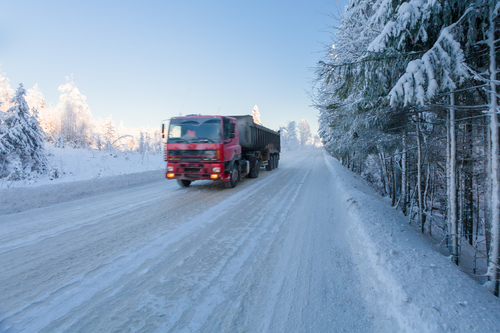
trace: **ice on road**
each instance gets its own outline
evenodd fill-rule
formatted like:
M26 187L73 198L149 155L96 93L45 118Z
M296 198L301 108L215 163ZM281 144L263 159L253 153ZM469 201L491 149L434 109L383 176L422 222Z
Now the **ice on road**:
M262 170L258 179L246 179L233 189L225 189L223 184L206 181L194 182L190 188L181 188L173 181L162 180L145 185L13 214L0 215L0 332L335 332L373 332L402 331L400 324L373 294L374 286L361 254L353 248L353 235L344 200L336 190L335 179L321 149L284 154L278 169L268 172Z

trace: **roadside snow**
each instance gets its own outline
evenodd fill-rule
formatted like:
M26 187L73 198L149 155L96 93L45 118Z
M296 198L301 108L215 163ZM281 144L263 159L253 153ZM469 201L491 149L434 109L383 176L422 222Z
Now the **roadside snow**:
M464 273L446 257L431 247L425 238L407 223L407 218L401 213L389 207L384 199L377 194L362 178L350 172L333 158L325 153L325 157L329 170L336 179L337 190L342 196L351 228L350 234L356 235L350 239L351 247L365 267L366 283L371 284L376 293L367 296L379 303L395 319L403 330L413 332L437 332L448 331L471 332L500 332L500 300L474 281L471 277Z
M117 151L113 153L89 149L57 148L46 142L46 149L50 153L48 170L57 170L58 178L49 179L49 174L40 175L38 179L34 180L10 181L0 180L0 214L13 213L35 208L93 196L163 180L165 165L163 154L149 154L129 153Z
M31 180L13 181L0 180L0 189L19 187L33 187L51 184L57 184L113 176L126 175L146 171L159 170L165 168L164 155L147 153L143 154L131 152L125 152L117 151L109 152L102 150L87 149L59 148L49 143L45 143L45 147L49 155L48 173L39 176L38 179Z
M0 215L19 212L31 209L90 197L124 189L128 189L132 187L145 185L152 182L165 181L165 175L163 170L155 170L121 175L98 178L69 182L65 182L35 186L17 187L4 189L0 189Z

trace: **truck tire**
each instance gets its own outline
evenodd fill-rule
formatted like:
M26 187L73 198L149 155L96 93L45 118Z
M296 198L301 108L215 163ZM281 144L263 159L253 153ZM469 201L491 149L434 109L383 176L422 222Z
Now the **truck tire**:
M239 177L238 166L235 164L233 164L230 173L230 181L225 183L226 188L232 188L236 187Z
M181 179L177 179L178 184L182 187L186 187L190 186L190 185L192 181L188 180Z
M254 157L250 159L250 164L251 162L250 168L249 178L258 178L259 173L260 169L260 164L258 159Z
M268 162L266 166L266 170L268 171L272 171L273 169L273 162L272 155L270 155Z

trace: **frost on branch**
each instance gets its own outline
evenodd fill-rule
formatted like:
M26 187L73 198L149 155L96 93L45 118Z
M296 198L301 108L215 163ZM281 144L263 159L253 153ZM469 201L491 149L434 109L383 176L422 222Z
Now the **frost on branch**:
M439 92L455 90L456 86L455 82L463 83L464 79L469 77L463 51L459 43L455 40L450 32L451 27L446 27L441 33L437 41L431 49L424 54L422 58L410 62L406 69L406 73L400 78L392 89L389 94L391 105L394 105L402 100L405 106L409 104L417 104L424 105L426 100L432 99Z
M387 22L382 31L368 46L368 51L373 52L380 52L391 44L396 45L395 49L400 49L404 47L407 39L411 39L412 43L426 42L428 38L427 29L431 22L431 16L441 11L441 5L435 0L426 1L422 0L412 0L402 4L397 8L397 12L393 13L396 17L395 21L390 20L391 13L388 9L390 1L384 1L381 6L379 12L373 17L373 22ZM389 41L395 41L390 44Z

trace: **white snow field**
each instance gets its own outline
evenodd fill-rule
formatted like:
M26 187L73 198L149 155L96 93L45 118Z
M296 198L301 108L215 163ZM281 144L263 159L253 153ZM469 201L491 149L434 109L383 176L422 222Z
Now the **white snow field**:
M225 189L223 184L206 181L194 182L190 188L180 188L175 181L164 180L162 171L151 171L125 177L144 177L145 182L129 180L128 186L117 186L119 178L109 177L110 186L106 188L106 178L76 182L63 198L59 195L62 184L29 188L32 198L40 194L50 199L26 207L12 205L11 189L3 190L0 208L0 332L406 332L498 332L500 328L500 301L431 247L428 242L405 223L407 219L391 208L369 187L320 149L284 152L279 168L270 172L262 170L258 179L246 179L233 189ZM98 180L100 191L91 192ZM91 191L84 196L78 189Z

